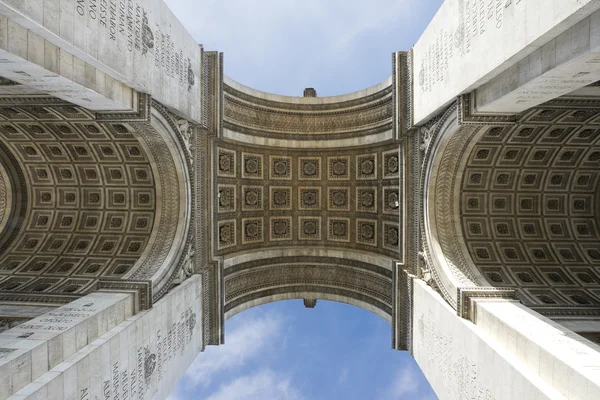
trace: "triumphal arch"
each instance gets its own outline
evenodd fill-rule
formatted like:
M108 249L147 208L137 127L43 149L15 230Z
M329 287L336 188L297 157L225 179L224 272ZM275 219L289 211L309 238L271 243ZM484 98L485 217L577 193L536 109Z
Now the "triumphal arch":
M250 88L223 76L223 55L198 45L161 0L0 0L0 399L165 399L193 360L208 345L225 345L224 320L253 306L286 299L302 299L308 308L321 299L343 302L371 311L391 323L391 348L410 351L441 399L600 399L600 52L600 2L593 0L446 0L414 48L391 55L392 77L373 87L341 96L321 97L310 87L299 97L274 95Z

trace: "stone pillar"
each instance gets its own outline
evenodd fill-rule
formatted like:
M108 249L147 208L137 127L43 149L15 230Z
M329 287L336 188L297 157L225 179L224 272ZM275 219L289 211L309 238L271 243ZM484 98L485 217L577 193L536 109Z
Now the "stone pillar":
M472 299L475 304L475 323L457 316L456 311L445 302L440 295L420 280L415 279L413 283L412 354L440 399L469 399L473 398L494 399L583 399L600 398L598 388L600 364L600 347L594 344L512 300L494 299Z
M202 279L200 275L194 275L167 294L150 309L133 315L133 295L116 293L93 293L56 310L0 335L0 399L14 393L11 399L77 399L116 398L163 399L168 396L202 348ZM71 319L70 323L58 321L62 319ZM23 337L33 331L32 335Z
M153 1L135 0L116 2L37 0L0 0L0 76L92 110L138 112L137 92L147 94L182 117L196 123L200 123L201 77L201 48L162 0Z
M103 334L133 314L133 294L109 293L95 292L33 319L0 334L0 400L20 390L76 353Z
M486 113L503 113L516 114L566 94L600 80L600 10L596 12L547 43L476 90L475 103L477 112Z
M475 323L493 342L507 350L522 365L544 381L556 391L568 399L600 399L600 346L595 344L561 325L543 316L515 301L506 301L491 299L475 299L476 307Z
M479 1L445 0L437 13L413 48L414 104L414 124L421 125L432 118L452 102L458 95L470 92L495 79L490 85L479 92L478 97L484 112L504 112L515 113L592 83L597 76L597 28L594 18L581 22L600 9L600 2L593 0L511 0Z

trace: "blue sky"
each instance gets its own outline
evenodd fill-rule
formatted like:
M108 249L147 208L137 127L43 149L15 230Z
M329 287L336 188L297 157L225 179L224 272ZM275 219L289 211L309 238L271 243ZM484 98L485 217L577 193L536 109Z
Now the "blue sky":
M235 316L226 323L226 345L209 348L199 355L172 395L172 399L245 400L319 400L356 399L383 400L406 399L433 400L437 398L408 352L391 351L391 327L385 320L359 308L334 302L318 301L316 309L305 309L300 299L257 306Z
M412 399L427 400L436 398L420 370L408 353L391 350L391 327L387 322L366 311L343 304L320 301L315 309L305 309L300 300L269 304L248 310L225 322L226 346L210 347L199 355L173 393L171 399L247 400L364 399L375 400ZM415 43L441 4L441 0L165 0L195 39L207 49L224 52L225 74L240 83L263 91L301 97L304 87L314 87L320 96L348 93L374 85L391 76L391 55L393 51L407 50Z

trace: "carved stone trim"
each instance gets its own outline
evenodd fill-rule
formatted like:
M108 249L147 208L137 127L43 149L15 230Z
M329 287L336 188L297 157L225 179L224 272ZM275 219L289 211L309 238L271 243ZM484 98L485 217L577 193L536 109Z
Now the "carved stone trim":
M475 288L471 287L461 287L457 289L457 297L459 301L457 313L460 317L471 320L472 322L476 323L476 308L475 310L473 299L480 299L484 298L489 299L501 299L516 300L516 294L515 290L508 288L482 287Z
M571 109L575 108L580 109L582 108L587 109L593 109L594 112L600 112L600 100L596 99L574 98L557 98L536 107L537 109L556 108L562 108ZM600 86L600 81L593 85Z
M398 52L394 53L392 58L393 70L393 81L394 127L394 137L397 138L407 133L413 126L412 103L412 78L411 74L412 66L412 49L411 52Z
M97 283L96 290L103 291L133 292L134 296L135 312L142 311L152 308L153 301L152 290L152 281L132 280L126 280L107 278L102 278Z
M38 303L62 305L67 304L85 295L86 294L71 294L59 293L61 294L42 292L22 292L0 291L0 301L2 301L32 303Z
M408 350L412 355L412 333L413 317L412 312L413 292L413 288L415 276L410 274L398 263L394 263L393 270L393 304L392 327L392 347L397 350Z
M300 262L308 264L320 264L325 263L345 266L366 271L373 274L380 275L388 279L392 280L392 271L391 271L380 266L360 261L349 259L333 257L313 256L283 256L275 258L253 260L230 266L226 270L225 275L228 276L249 270L254 268L277 264L294 264Z
M454 184L453 176L456 172L446 168L436 177L437 181L433 194L431 188L426 188L428 176L428 169L432 167L437 155L433 148L440 145L441 138L447 130L455 129L458 124L457 120L460 115L459 103L457 99L432 126L427 128L429 137L425 146L422 164L423 168L420 177L420 189L421 197L425 197L428 191L428 202L435 201L439 206L433 215L429 215L429 219L435 221L436 226L441 225L444 230L438 229L444 261L458 280L464 273L457 267L448 257L457 253L453 258L459 257L458 265L465 266L464 256L458 247L454 224L450 220L455 218L453 210ZM429 227L426 221L426 214L430 214L425 208L430 206L424 202L420 206L420 233L422 238L423 260L426 266L426 270L430 273L442 296L452 307L456 308L458 302L453 289L446 286L438 270L441 266L438 265L427 239ZM453 146L458 149L464 149L464 145L476 134L477 130L473 127L468 127L468 132L454 132L442 156L447 159L463 158L450 150ZM475 285L472 275L462 281L462 285ZM438 221L440 213L443 221ZM437 187L441 185L442 189Z
M27 212L28 197L27 186L24 174L19 163L15 157L4 143L0 142L0 160L10 182L12 193L11 197L12 203L9 208L11 214L4 216L8 221L2 228L0 239L0 255L8 249L20 231Z
M459 122L460 125L487 125L491 124L498 125L514 125L517 121L518 117L515 115L496 115L477 113L475 107L474 101L475 97L472 93L468 93L457 97Z
M335 103L315 104L302 104L268 100L242 92L224 84L223 115L224 127L234 132L260 137L296 140L322 140L351 138L374 135L393 129L393 121L394 107L392 101L393 90L392 86L388 86L375 93L357 99Z
M144 93L134 91L134 93L137 98L137 105L136 110L124 112L96 112L96 120L99 122L119 122L123 123L146 122L150 122L151 116L150 110L152 102L151 95Z
M160 221L154 222L159 224L162 242L160 244L155 242L149 257L144 260L144 268L140 268L131 278L143 280L149 278L162 267L162 264L170 249L175 243L176 232L179 225L178 221L179 215L177 211L180 205L179 190L167 186L175 184L179 187L175 162L162 137L151 125L143 124L134 124L140 138L144 140L151 152L159 172L156 178L160 183L163 191L162 212ZM174 280L178 277L181 269L187 257L188 249L192 240L192 230L189 225L185 230L184 248L173 262L175 266L170 269L170 276L154 293L153 301L160 299L169 289ZM152 105L158 113L162 116L178 142L179 148L185 152L186 144L171 114L160 104L153 101ZM195 204L195 182L192 178L193 170L190 157L184 156L188 175L183 177L190 186L190 203ZM194 210L192 206L189 224L194 220Z
M46 106L59 105L72 106L72 104L64 100L54 97L49 96L44 94L45 95L25 95L21 96L9 95L4 95L0 96L0 107L27 106Z
M214 262L207 266L202 273L203 279L203 317L204 321L203 328L204 346L209 345L219 345L224 343L224 299L222 267L222 261Z
M347 288L339 287L332 287L324 285L302 284L295 284L282 287L265 287L253 292L248 293L227 303L224 311L228 312L243 304L265 297L272 297L281 294L297 292L309 292L314 293L317 298L319 293L334 295L356 300L370 305L383 312L384 314L391 315L392 310L389 304L387 304L380 300L364 294L361 292Z
M247 261L226 267L224 279L226 313L240 308L245 309L246 303L274 295L281 295L310 292L315 293L315 297L304 295L299 298L320 298L319 295L336 295L342 297L335 300L357 305L353 301L366 304L378 315L392 316L392 271L384 267L359 261L333 257L311 256L288 256Z
M194 179L196 192L195 195L195 203L191 204L195 212L195 217L192 221L195 241L194 245L196 250L194 257L195 273L201 273L208 268L208 264L211 257L211 245L210 234L213 222L211 217L213 204L211 200L211 189L212 185L211 180L212 150L212 139L207 131L203 129L198 131L195 135L194 157L195 161ZM232 200L236 201L236 197Z
M383 98L392 93L392 87L388 86L380 91L364 97L356 99L334 103L318 104L297 104L268 100L249 95L233 88L234 87L224 84L224 91L227 95L238 98L243 101L256 104L258 106L275 109L298 111L328 111L333 112L337 110L343 110L364 105Z
M223 80L222 69L222 53L211 51L202 51L202 59L204 72L202 86L202 128L206 129L209 134L220 136L222 109L222 99L223 95L222 84Z
M418 256L420 249L420 223L422 210L421 201L424 192L422 187L420 187L421 173L420 150L420 139L417 130L412 130L410 135L406 136L402 143L404 147L404 158L406 161L406 170L404 180L404 190L402 190L405 197L405 232L406 238L404 241L405 250L400 253L404 254L404 263L405 267L411 274L416 275L418 262Z
M338 133L336 132L322 134L318 133L303 134L297 133L274 133L267 131L239 125L228 121L223 121L223 127L232 131L244 134L255 136L281 139L285 134L287 139L296 140L333 140L375 135L388 131L393 128L393 124L391 122L387 122L378 126L365 129L358 131L350 131Z
M549 318L558 317L564 317L568 316L579 317L600 317L600 308L596 305L591 305L587 307L586 306L576 305L570 306L562 305L558 307L556 306L528 306L533 310Z

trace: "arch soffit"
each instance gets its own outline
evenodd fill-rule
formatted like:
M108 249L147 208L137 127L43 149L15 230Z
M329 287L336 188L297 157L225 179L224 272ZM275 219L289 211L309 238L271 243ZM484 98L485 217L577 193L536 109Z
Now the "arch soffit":
M391 140L393 136L393 108L392 77L373 87L345 95L325 97L301 97L281 96L259 91L240 84L226 77L224 81L223 139L254 145L291 148L334 148L367 145Z
M290 292L274 294L268 293L263 293L261 297L256 298L234 307L225 312L225 321L240 313L254 307L274 302L289 300L298 300L311 299L337 302L357 307L370 312L392 324L392 316L369 303L353 297L327 293L323 292L304 291Z
M110 123L99 121L88 111L51 98L32 99L31 104L25 98L20 105L0 107L2 140L12 168L18 168L23 176L11 179L11 187L23 186L23 193L13 191L13 201L20 200L23 216L13 219L22 224L3 236L3 240L11 235L1 255L3 267L0 273L1 290L61 294L83 293L93 289L98 278L149 280L154 282L155 295L166 289L176 271L167 271L163 265L180 264L169 262L181 254L190 219L189 200L189 167L179 154L176 127L165 112L152 107L153 119L151 123L127 121ZM164 227L172 224L174 232L165 234ZM164 193L173 194L166 200Z
M581 262L594 264L593 255L599 254L584 242L596 230L589 227L598 226L598 207L593 198L598 195L598 186L588 188L582 187L598 181L593 171L600 159L598 144L600 118L594 104L582 106L574 103L569 107L548 105L527 111L517 118L518 123L459 124L460 111L455 104L425 132L430 141L427 145L422 182L424 196L422 225L424 241L425 262L441 292L449 303L457 307L457 288L474 287L518 288L522 292L519 297L532 306L548 306L547 301L554 300L552 306L575 307L575 303L568 301L569 295L584 297L594 303L594 293L583 293L586 284L594 284L594 276L587 270L565 272L570 283L578 283L582 290L552 293L557 273L549 280L537 266L534 249L529 244L547 243L558 258L544 260L558 267L567 262L544 231L551 228L551 211L546 208L554 204L548 196L564 197L564 188L580 193L580 199L565 200L564 211L586 226L573 227L574 234L588 234L579 238L583 244L573 244L577 249L563 250L564 256L572 256ZM497 235L495 227L477 223L482 216L485 220L502 217L500 213L521 222L511 236L497 238L486 244L485 238L475 237L479 234ZM519 283L510 262L502 259L523 255L521 264L531 266L536 271L526 271L527 279ZM512 213L494 211L503 201L495 202L491 197L508 194L506 202L512 209ZM537 184L536 193L542 193L539 203L523 198ZM498 249L496 245L506 246L511 241L523 242L524 248ZM523 209L523 205L530 204L535 208L546 210L541 214ZM524 187L526 173L520 178L522 169L529 171L530 188ZM532 282L539 286L538 290L528 290L526 282ZM487 171L486 166L491 163L497 168L496 172ZM509 222L497 227L510 231ZM579 280L574 274L578 271L586 275ZM541 220L536 228L534 219L539 215ZM526 225L531 238L524 231ZM518 154L515 162L512 153ZM503 184L508 187L498 189Z
M156 224L153 230L151 240L139 262L139 267L124 278L132 279L152 280L155 301L161 297L178 277L182 268L189 270L191 260L188 254L192 238L191 229L193 196L190 157L185 156L189 151L182 135L171 114L158 103L154 103L151 109L151 123L134 125L135 132L146 153L150 155L151 165L156 181L157 210L155 218Z
M460 126L458 122L458 111L455 103L428 129L427 136L431 138L427 148L422 177L422 183L424 198L422 205L422 213L423 217L422 226L424 240L423 247L425 254L426 269L430 272L444 298L455 308L457 307L457 288L468 286L479 286L476 268L469 268L468 259L465 259L460 249L460 237L456 231L457 223L455 216L454 188L457 182L458 171L461 167L460 160L464 147L478 130L473 126Z
M286 249L274 251L240 255L223 260L225 301L224 308L227 318L251 307L273 301L296 298L319 299L338 301L357 306L372 312L390 321L392 313L392 260L363 253L329 249L320 251L304 251L297 249Z

